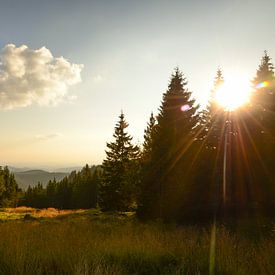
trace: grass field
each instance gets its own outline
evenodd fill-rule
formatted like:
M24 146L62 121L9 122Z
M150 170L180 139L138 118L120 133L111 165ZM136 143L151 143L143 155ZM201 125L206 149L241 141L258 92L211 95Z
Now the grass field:
M173 225L165 226L159 223L145 224L139 223L133 214L129 213L117 214L103 214L96 210L60 211L53 209L39 211L31 208L17 208L15 209L2 209L0 217L0 274L156 274L258 274L275 274L275 246L272 226L264 233L243 228L239 231L232 231L220 225L216 227L207 226L203 227L185 226L180 227ZM246 234L246 230L250 232L254 234Z

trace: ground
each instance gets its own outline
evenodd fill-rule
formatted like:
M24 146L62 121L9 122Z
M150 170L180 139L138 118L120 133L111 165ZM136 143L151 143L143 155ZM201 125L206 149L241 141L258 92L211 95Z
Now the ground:
M62 210L50 209L38 210L31 208L21 207L17 208L2 209L0 215L0 274L157 274L275 274L275 249L273 225L258 227L257 231L247 229L233 230L221 225L190 226L166 225L159 223L142 223L138 221L133 213L102 213L98 210Z

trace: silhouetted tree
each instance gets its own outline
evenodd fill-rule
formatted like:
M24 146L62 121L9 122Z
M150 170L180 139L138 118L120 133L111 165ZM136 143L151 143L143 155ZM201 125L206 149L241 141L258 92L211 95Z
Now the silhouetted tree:
M275 162L275 118L274 114L275 110L275 84L274 67L271 61L271 57L265 51L255 76L252 82L254 91L252 94L251 102L249 112L244 121L245 127L247 144L249 144L249 149L247 149L249 156L250 166L254 168L249 173L253 183L250 187L251 199L256 210L265 214L273 211L275 204L275 174L274 170Z
M191 214L198 219L207 219L212 218L220 206L221 200L222 200L221 193L223 181L223 160L225 132L228 122L228 118L224 109L218 103L216 97L219 90L224 83L222 71L219 67L217 71L214 81L213 89L211 90L207 106L201 113L199 126L200 130L199 140L198 141L196 151L197 157L197 161L193 171L195 175L194 184L192 192L192 196L190 195L189 207L192 208Z
M144 161L147 161L147 158L150 158L152 153L152 149L155 129L156 124L156 120L152 112L151 114L146 128L144 131L144 140L143 144L142 157Z
M204 132L204 138L206 142L206 146L207 146L217 151L220 144L223 138L223 134L225 126L225 112L223 108L217 103L216 96L217 92L219 92L219 88L223 85L224 79L220 67L217 71L216 76L214 82L214 86L211 91L209 99L206 108L203 112L201 123L204 129L203 134Z
M262 131L267 131L271 128L275 128L275 120L274 116L275 106L275 84L274 67L270 57L265 50L264 56L263 56L255 77L252 82L254 90L251 101L253 106L253 110L256 115L257 113L257 119L259 123L262 128Z
M171 78L168 89L164 95L157 119L157 123L154 128L155 132L153 136L151 148L151 156L143 179L142 188L143 188L139 202L138 215L143 218L160 218L166 220L174 219L177 214L177 210L184 191L188 176L183 172L184 162L187 161L189 150L195 139L195 129L198 123L198 117L197 112L198 106L195 105L195 100L191 98L191 94L186 87L187 81L177 67Z
M102 170L103 168L102 183L100 187L100 206L103 210L112 211L124 211L128 210L132 207L135 200L136 193L138 182L139 160L140 155L139 148L132 144L132 138L126 131L128 124L124 118L124 114L120 113L119 120L115 127L115 131L113 136L115 140L114 142L107 143L106 159L103 161Z

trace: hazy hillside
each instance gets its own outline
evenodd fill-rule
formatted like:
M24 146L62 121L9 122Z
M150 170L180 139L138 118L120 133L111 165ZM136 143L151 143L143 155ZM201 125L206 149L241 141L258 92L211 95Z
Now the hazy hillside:
M62 179L70 173L60 172L49 172L42 170L30 170L26 171L14 172L15 178L20 188L25 189L30 185L32 186L40 182L44 185L46 185L47 184L49 180L53 180L54 178L58 181Z
M71 173L73 171L77 171L77 172L81 170L83 167L84 166L74 166L72 167L67 167L54 169L53 173L54 172L63 173Z

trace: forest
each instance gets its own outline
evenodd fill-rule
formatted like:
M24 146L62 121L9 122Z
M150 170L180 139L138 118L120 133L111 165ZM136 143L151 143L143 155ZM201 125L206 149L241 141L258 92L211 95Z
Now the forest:
M270 57L265 51L255 75L251 80L251 94L249 102L235 109L226 109L215 101L215 94L225 81L222 69L218 68L213 83L213 88L206 108L202 109L196 102L192 93L188 88L188 81L178 67L172 73L167 90L165 91L157 114L151 114L144 132L144 141L141 147L133 143L133 138L127 131L128 123L122 111L114 128L113 141L107 143L106 156L101 166L86 166L79 172L74 172L60 181L49 181L45 189L40 183L25 190L20 190L8 168L0 169L0 202L2 206L12 206L21 205L42 208L53 207L63 209L78 209L99 208L103 211L134 211L141 220L157 220L182 223L192 221L198 222L211 221L215 218L220 220L274 216L275 202L275 174L274 170L275 152L275 84L274 67Z

